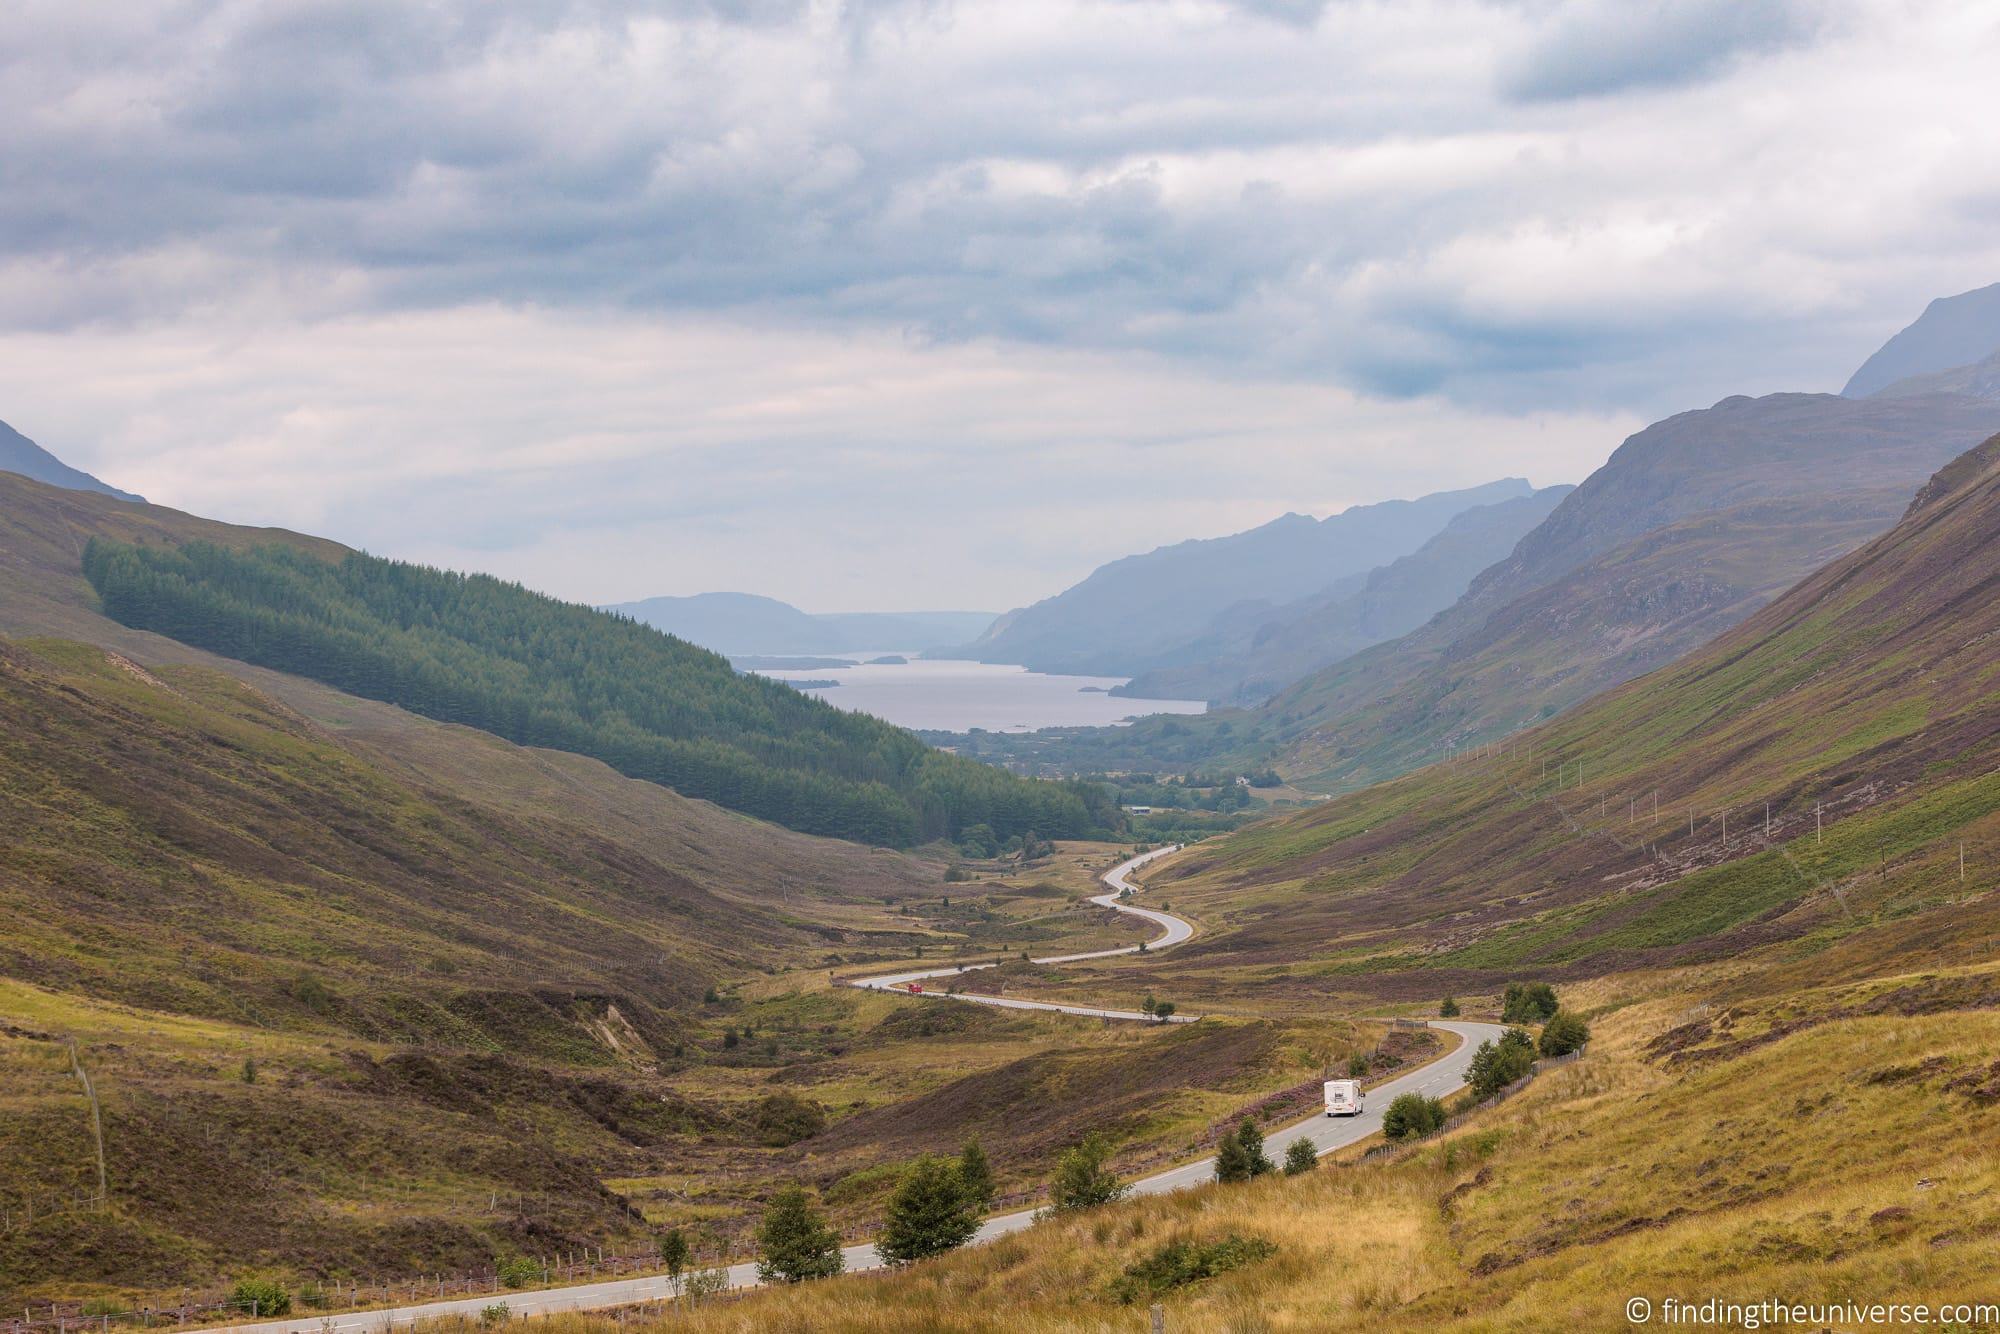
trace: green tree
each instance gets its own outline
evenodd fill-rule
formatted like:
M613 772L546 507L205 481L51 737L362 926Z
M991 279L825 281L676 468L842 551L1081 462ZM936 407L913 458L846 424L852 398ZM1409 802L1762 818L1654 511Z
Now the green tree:
M1393 1100L1384 1115L1383 1132L1388 1141L1400 1141L1421 1137L1434 1133L1443 1127L1446 1117L1441 1101L1415 1093L1406 1093Z
M682 1277L691 1259L691 1247L680 1227L674 1227L662 1234L659 1240L659 1250L661 1266L673 1287L678 1291Z
M1115 1201L1125 1195L1128 1188L1106 1167L1112 1151L1109 1142L1098 1132L1092 1132L1060 1156L1051 1189L1050 1209L1054 1212L1066 1212L1093 1207Z
M844 1269L838 1235L803 1187L793 1186L781 1190L773 1199L758 1230L759 1256L756 1269L761 1281L793 1283L837 1275Z
M1275 1166L1265 1153L1263 1135L1253 1120L1247 1117L1241 1121L1234 1137L1243 1148L1251 1177L1265 1175L1275 1170Z
M257 665L303 676L443 722L480 728L514 742L590 755L620 772L807 832L898 846L960 836L1040 840L1116 832L1124 823L1113 794L1095 782L1029 780L973 759L933 749L909 732L815 699L778 681L733 671L727 660L632 620L535 594L515 584L390 561L356 552L332 563L284 545L236 549L198 542L172 547L137 546L99 539L86 546L82 564L105 612L117 620Z
M1152 1012L1154 1019L1165 1024L1177 1011L1177 1005L1173 1002L1163 1002L1155 1002Z
M1544 1022L1555 1014L1559 1007L1556 995L1548 983L1512 983L1506 988L1503 998L1502 1021L1511 1024L1528 1024Z
M1539 1053L1546 1057L1560 1057L1582 1049L1589 1040L1589 1029L1583 1020L1571 1011L1559 1010L1547 1021L1539 1040Z
M1449 1018L1461 1015L1461 1008L1454 998L1446 995L1441 1004L1439 1010L1439 1016Z
M976 1210L983 1212L990 1207L997 1192L996 1183L986 1154L979 1142L975 1139L965 1142L958 1159L958 1173L961 1187L968 1201Z
M885 1226L877 1244L878 1252L892 1264L906 1264L953 1250L969 1241L978 1229L978 1214L954 1162L926 1154L911 1165L889 1203Z
M1291 1142L1287 1149L1284 1162L1284 1172L1286 1176L1297 1176L1313 1170L1317 1166L1318 1152L1311 1140L1302 1135Z
M1249 1157L1241 1141L1233 1134L1224 1137L1219 1145L1214 1168L1215 1181L1222 1183L1232 1183L1249 1180L1252 1174Z
M1467 1072L1467 1083L1477 1100L1486 1100L1529 1073L1533 1067L1535 1044L1526 1032L1518 1028L1509 1028L1497 1045L1489 1041L1483 1042L1475 1052Z

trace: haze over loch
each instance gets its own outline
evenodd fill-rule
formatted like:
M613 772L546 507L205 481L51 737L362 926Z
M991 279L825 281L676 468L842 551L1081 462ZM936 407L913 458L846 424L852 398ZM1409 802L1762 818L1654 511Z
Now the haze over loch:
M1132 698L1109 693L1129 678L1040 673L1018 665L871 653L847 667L762 671L778 680L837 680L838 686L805 690L843 709L857 710L918 731L1028 732L1047 727L1108 726L1151 714L1201 714L1207 706L1199 701ZM886 656L907 658L901 663L877 663L869 660Z

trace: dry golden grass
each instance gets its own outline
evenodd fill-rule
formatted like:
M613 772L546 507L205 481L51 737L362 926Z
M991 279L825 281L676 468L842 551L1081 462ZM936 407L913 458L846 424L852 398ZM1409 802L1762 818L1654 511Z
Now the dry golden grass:
M1128 1202L904 1271L755 1294L669 1317L675 1326L714 1331L1073 1331L1146 1329L1144 1308L1118 1305L1107 1289L1125 1267L1174 1238L1264 1237L1280 1247L1273 1259L1182 1290L1165 1300L1168 1329L1230 1331L1360 1329L1515 1331L1623 1329L1626 1297L1893 1301L1994 1300L1992 1260L2000 1233L1999 1012L1974 1006L1935 1013L1859 1012L1890 997L2000 984L1995 967L1893 978L1733 1005L1706 1058L1675 1064L1647 1047L1660 1033L1725 1012L1700 1000L1704 991L1748 971L1742 966L1601 980L1569 996L1592 1011L1597 1037L1585 1061L1548 1072L1527 1092L1398 1162ZM566 1318L550 1334L610 1334L607 1318Z

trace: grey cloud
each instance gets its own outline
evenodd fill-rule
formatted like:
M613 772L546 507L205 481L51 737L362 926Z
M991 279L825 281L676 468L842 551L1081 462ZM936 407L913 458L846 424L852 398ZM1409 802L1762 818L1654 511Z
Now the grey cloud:
M1605 230L1682 226L1714 273L1765 264L1772 246L1738 152L1696 102L1674 118L1618 117L1622 89L1685 87L1747 55L1818 40L1806 11L1759 3L1333 5L1300 0L1222 0L1183 32L1174 6L1086 4L980 46L955 35L995 9L929 0L860 0L833 14L798 0L682 0L678 3L274 0L246 7L188 3L139 24L94 18L87 7L32 4L0 34L0 280L34 287L6 305L16 326L164 318L261 284L314 308L407 309L495 301L664 313L727 312L814 326L889 326L937 343L986 338L1164 354L1219 370L1331 380L1389 396L1436 393L1477 402L1627 403L1636 365L1694 369L1704 394L1741 361L1742 330L1766 340L1786 317L1745 312L1738 286L1706 273L1695 301L1634 312L1634 298L1663 260L1607 247L1591 301L1506 289L1514 253ZM1797 248L1815 275L1878 242L1865 225ZM1779 168L1814 144L1767 134ZM1690 392L1661 381L1652 404ZM1472 270L1454 250L1492 251ZM1940 210L1966 207L1941 185Z
M1500 75L1505 95L1525 102L1599 96L1629 90L1684 85L1712 76L1742 57L1766 53L1806 41L1816 29L1815 17L1798 0L1583 0L1567 7Z

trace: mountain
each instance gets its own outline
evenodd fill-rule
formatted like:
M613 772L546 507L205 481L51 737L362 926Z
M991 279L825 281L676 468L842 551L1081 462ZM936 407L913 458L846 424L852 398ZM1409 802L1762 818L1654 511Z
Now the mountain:
M2000 427L2000 404L1955 396L1855 400L1826 395L1778 394L1756 399L1738 397L1654 424L1630 438L1503 561L1482 573L1454 606L1413 634L1369 650L1296 684L1266 704L1288 770L1343 788L1402 772L1455 746L1498 737L1674 659L1742 619L1813 570L1894 524L1909 493L1941 464Z
M1143 698L1199 698L1223 705L1253 705L1316 670L1415 629L1454 602L1480 572L1507 556L1574 488L1557 486L1460 512L1418 550L1324 592L1280 607L1232 633L1213 630L1192 648L1211 655L1193 663L1149 670L1112 693Z
M2000 401L2000 350L1984 359L1972 364L1902 379L1875 391L1875 397L1910 397L1932 394L1955 394Z
M810 614L775 599L751 594L722 592L680 597L658 597L604 607L687 641L732 657L833 654L890 650L921 652L962 642L984 630L995 618L988 612L841 613Z
M1892 526L1911 491L1942 463L2000 428L2000 404L1950 393L1848 399L1830 395L1778 394L1756 399L1737 397L1653 424L1630 438L1501 561L1481 573L1457 602L1417 630L1315 671L1253 709L1216 711L1199 718L1146 718L1114 731L981 739L981 754L1030 773L1276 767L1310 789L1345 790L1395 776L1466 745L1494 740L1685 654L1747 617L1799 579Z
M1278 605L1307 597L1418 549L1463 510L1532 493L1527 481L1507 479L1471 489L1354 507L1323 520L1291 513L1255 529L1221 538L1192 540L1111 562L1061 594L1004 615L983 635L958 653L981 661L1019 663L1040 671L1130 675L1163 662L1206 634L1217 618L1259 617Z
M499 1256L629 1236L637 1207L606 1184L678 1155L768 1155L753 1103L720 1089L733 1071L680 1083L678 1072L716 1059L723 1005L703 1001L710 988L836 960L853 948L907 952L931 927L891 913L890 900L935 892L940 864L791 832L562 751L530 749L125 626L104 616L81 567L91 539L177 551L199 543L338 561L340 546L284 531L241 528L0 474L0 1084L0 1290L19 1300L71 1300L79 1290L207 1287L254 1266L386 1276L479 1269ZM95 1153L66 1053L73 1042L101 1100L108 1204L83 1211L63 1206L96 1189Z
M1978 363L2000 349L2000 283L1980 289L1932 301L1918 320L1892 337L1855 372L1841 393L1849 398L1872 395L1899 381Z
M1330 961L1367 958L1367 970L1341 969L1343 983L1429 996L1525 975L1571 975L1726 956L1755 942L1820 933L1822 948L1866 924L1885 901L1900 915L1959 901L1958 839L1980 848L1982 883L1991 884L1990 850L2000 819L2000 699L1991 650L2000 621L2000 436L1940 469L1888 531L1831 562L1705 646L1503 743L1256 827L1177 859L1159 887L1210 925L1184 953L1237 960L1309 957L1322 978Z
M73 490L92 491L126 501L142 501L141 497L112 487L93 476L70 467L4 422L0 420L0 471L16 473L50 485Z
M619 616L562 602L486 576L457 574L350 552L333 561L286 544L247 547L198 541L171 547L95 538L81 552L82 567L106 614L124 624L438 719L472 726L516 742L588 754L625 773L807 832L897 846L956 836L966 826L986 824L999 836L1081 837L1116 826L1116 810L1100 790L1086 785L1030 783L928 747L908 732L861 713L846 712L765 677L737 674L724 658Z

